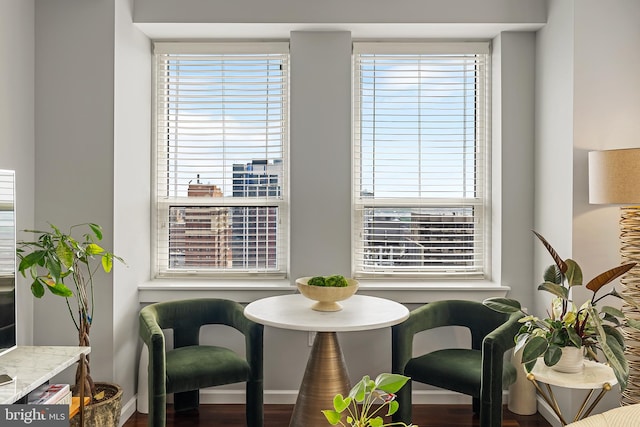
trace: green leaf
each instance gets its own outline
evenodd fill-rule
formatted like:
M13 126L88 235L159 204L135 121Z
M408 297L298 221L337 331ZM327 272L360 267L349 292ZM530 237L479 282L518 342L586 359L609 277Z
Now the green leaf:
M598 333L597 338L598 343L611 368L612 368L620 385L621 390L625 389L627 384L629 372L628 371L628 366L622 350L616 339L614 337L608 338L600 319L596 311L593 306L588 306L587 309L590 315L590 317Z
M567 266L567 270L565 274L569 287L576 286L582 286L583 276L582 271L579 265L575 261L571 259L567 259L565 262Z
M340 422L341 416L341 414L335 411L331 410L322 410L322 412L327 420L331 425L336 425Z
M524 363L523 361L523 363L527 372L531 372L531 371L537 362L537 359L534 359L534 360Z
M505 298L496 297L485 299L483 302L484 305L495 311L503 313L510 313L517 312L521 310L521 304L516 300Z
M93 223L88 223L89 226L95 235L98 240L102 240L103 236L102 232L102 228L100 225Z
M604 312L603 321L607 321L612 323L616 325L620 325L621 324L620 320L616 317L606 313L605 314Z
M382 373L376 378L375 383L375 387L387 393L393 394L398 392L406 383L410 378L402 375L386 373Z
M366 390L367 384L370 380L370 376L364 376L351 390L348 396L355 400L356 402L360 402L364 401L366 394Z
M564 299L568 299L568 289L564 286L549 282L545 282L538 286L537 290L543 290L552 293L552 294Z
M624 354L624 350L619 343L615 338L611 336L607 336L607 345L611 351L611 355L607 357L609 361L609 357L616 360L615 364L610 363L615 373L622 391L627 387L628 382L629 372L628 362ZM613 365L620 366L619 371L618 368L613 368ZM603 352L605 351L603 348Z
M24 272L31 267L39 264L41 260L45 257L46 251L41 250L37 250L27 255L22 258L19 265L18 270L23 273L23 277L25 275Z
M626 303L640 311L640 304L639 304L632 298L626 295L618 293L616 289L613 289L610 293L610 295L617 297L624 300Z
M101 261L103 269L106 273L110 272L113 266L113 254L109 253L105 253L102 257Z
M525 346L523 350L522 357L522 362L525 363L529 362L534 361L539 357L544 354L548 347L547 341L542 337L537 337L531 338Z
M561 284L562 282L562 274L557 266L554 264L555 265L550 265L545 271L543 275L543 279L545 282L549 282L557 284Z
M547 366L551 366L555 365L559 361L562 354L562 348L556 345L550 345L547 350L544 354L544 361Z
M602 326L607 336L610 337L608 336L615 338L623 349L625 348L625 340L621 332L616 328L609 325L607 325L603 324Z
M56 248L55 251L58 258L66 268L70 268L73 264L73 251L67 245L63 243L59 243Z
M58 296L65 297L69 297L73 296L73 292L67 287L62 283L57 283L54 285L48 285L47 288L54 294Z
M93 243L86 245L85 252L89 255L96 255L104 253L104 249L98 245L94 243Z
M371 427L379 427L383 426L384 423L382 417L378 416L374 418L369 420L369 424L367 424Z
M49 274L54 282L59 282L61 277L61 271L62 267L60 263L55 258L51 256L47 256L45 259L45 268L48 270Z
M31 291L33 295L37 298L41 298L44 294L45 290L43 285L40 280L36 279L31 285Z
M620 310L616 308L609 306L604 306L601 308L601 312L609 314L612 316L617 317L624 317L624 313Z
M627 318L627 325L635 329L640 330L640 321L639 321L635 319Z
M388 408L387 416L394 415L392 414L396 413L399 408L399 404L397 401L393 400L393 401L388 402L389 407Z
M578 348L582 346L582 339L580 336L573 327L569 327L571 328L567 328L567 331L568 337L570 341L574 346Z
M333 404L334 408L337 412L342 413L349 405L351 401L351 397L344 398L341 394L337 394L334 398L333 400Z

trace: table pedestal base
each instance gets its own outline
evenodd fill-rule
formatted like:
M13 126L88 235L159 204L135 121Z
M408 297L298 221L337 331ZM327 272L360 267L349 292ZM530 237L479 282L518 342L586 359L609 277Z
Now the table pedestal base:
M336 332L317 332L303 378L289 426L294 427L325 427L329 424L321 411L327 409L333 409L333 397L339 393L346 397L351 388L349 377L337 336Z

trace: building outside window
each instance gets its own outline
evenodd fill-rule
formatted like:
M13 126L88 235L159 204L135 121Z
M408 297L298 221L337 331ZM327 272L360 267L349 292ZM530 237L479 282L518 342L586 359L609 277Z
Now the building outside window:
M155 43L155 52L155 227L156 276L204 275L208 276L285 275L287 268L287 226L288 68L288 43Z
M487 267L487 240L489 223L485 214L489 201L488 183L489 157L487 151L489 112L488 85L489 43L355 43L354 59L353 233L354 249L352 262L354 275L360 277L400 276L404 277L447 276L476 278L485 276Z

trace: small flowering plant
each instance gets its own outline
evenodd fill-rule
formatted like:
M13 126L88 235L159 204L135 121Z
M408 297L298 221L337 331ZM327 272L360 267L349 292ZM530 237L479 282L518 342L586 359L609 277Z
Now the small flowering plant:
M328 421L331 425L336 425L356 427L387 427L391 426L418 427L400 422L385 423L381 413L388 417L398 411L399 405L395 398L395 394L410 378L402 375L386 373L381 373L375 380L371 380L369 376L365 376L352 388L346 398L339 394L335 396L333 402L334 409L322 411ZM346 411L346 421L341 418ZM386 407L386 415L384 412Z

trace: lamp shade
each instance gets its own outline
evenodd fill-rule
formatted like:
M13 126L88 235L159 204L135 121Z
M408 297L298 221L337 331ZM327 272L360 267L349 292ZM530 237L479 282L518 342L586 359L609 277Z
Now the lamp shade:
M598 151L588 152L589 166L589 202L593 204L640 204L640 148L632 148L628 149L621 149Z

